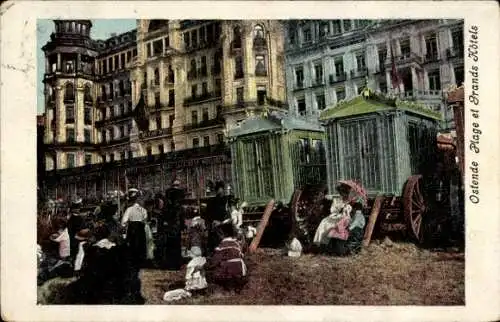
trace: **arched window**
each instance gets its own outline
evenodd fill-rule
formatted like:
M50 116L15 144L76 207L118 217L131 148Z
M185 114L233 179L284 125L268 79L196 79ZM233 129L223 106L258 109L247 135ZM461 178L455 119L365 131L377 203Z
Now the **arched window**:
M260 38L264 38L264 30L262 26L260 25L256 25L254 28L254 39Z
M160 76L159 69L157 68L155 68L154 73L154 83L155 85L159 85L160 83Z
M90 85L86 84L84 88L84 101L87 102L92 102L92 96L91 89Z
M75 94L74 93L74 87L71 83L67 83L69 84L66 84L65 89L64 100L67 101L74 101Z
M265 38L264 29L261 25L256 25L254 28L254 40L253 40L255 49L256 48L265 48L266 46L266 42Z
M238 26L233 29L233 48L241 48L242 40L241 30L239 26Z

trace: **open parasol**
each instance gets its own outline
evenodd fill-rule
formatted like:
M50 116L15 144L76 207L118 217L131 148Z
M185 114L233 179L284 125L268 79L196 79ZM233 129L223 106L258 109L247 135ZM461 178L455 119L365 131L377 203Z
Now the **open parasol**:
M342 181L338 181L338 186L347 186L349 191L348 200L349 203L359 203L364 207L366 207L368 198L366 190L364 189L362 185L352 180L340 180Z

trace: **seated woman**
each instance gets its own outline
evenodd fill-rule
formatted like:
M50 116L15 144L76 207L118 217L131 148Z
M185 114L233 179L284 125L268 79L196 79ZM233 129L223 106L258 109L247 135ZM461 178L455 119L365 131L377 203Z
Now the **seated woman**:
M206 267L211 281L224 287L227 291L232 289L239 293L247 281L247 268L243 258L242 246L235 237L233 226L230 224L220 225L220 231L225 235L220 244L215 248L213 256L209 260Z

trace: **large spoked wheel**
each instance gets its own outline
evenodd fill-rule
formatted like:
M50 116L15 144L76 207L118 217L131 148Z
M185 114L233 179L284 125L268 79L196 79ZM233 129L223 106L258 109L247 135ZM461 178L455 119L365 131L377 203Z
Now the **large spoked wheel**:
M418 242L423 244L424 238L423 220L428 208L424 196L422 175L414 175L409 177L404 189L403 196L404 214L408 227Z

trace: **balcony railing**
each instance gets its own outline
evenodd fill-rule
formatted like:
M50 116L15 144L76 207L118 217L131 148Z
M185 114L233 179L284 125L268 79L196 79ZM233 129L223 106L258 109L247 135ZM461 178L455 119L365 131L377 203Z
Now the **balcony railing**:
M190 105L213 99L220 97L220 94L218 97L215 92L210 92L212 93L206 93L201 95L195 96L190 97L185 99L184 102L185 105Z
M412 52L408 53L406 53L396 57L395 62L398 64L404 64L413 63L422 64L424 60L422 56L416 53ZM386 65L391 64L393 63L390 60L386 62Z
M438 100L442 99L442 91L440 90L409 90L411 91L406 91L403 93L401 93L401 97L405 99L410 99L427 100L425 99L434 100Z
M195 129L205 128L209 127L218 126L224 124L224 120L223 119L219 117L219 118L210 119L208 120L202 121L198 123L186 124L184 126L184 131L189 131Z
M167 128L152 130L144 132L141 132L139 135L140 139L144 139L148 138L164 136L172 135L172 128L170 127L168 128Z

